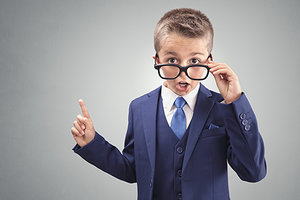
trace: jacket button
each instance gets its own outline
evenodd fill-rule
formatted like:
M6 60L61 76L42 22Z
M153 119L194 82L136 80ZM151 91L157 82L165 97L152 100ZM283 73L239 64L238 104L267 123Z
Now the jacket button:
M180 178L182 175L182 170L178 170L177 173Z
M244 131L249 131L251 127L248 123L247 125L245 125L244 129L246 130Z
M177 199L180 200L182 200L182 193L178 193L177 195Z
M243 114L240 114L240 119L242 119L242 120L246 118L246 114L245 113L241 113Z
M244 119L243 121L242 119L242 125L244 125L244 126L248 124L248 120Z
M181 154L183 152L183 148L181 147L179 147L176 149L179 154Z

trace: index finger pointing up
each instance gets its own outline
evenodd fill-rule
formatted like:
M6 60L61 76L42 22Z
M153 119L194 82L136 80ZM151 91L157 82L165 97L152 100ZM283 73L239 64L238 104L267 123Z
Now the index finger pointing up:
M84 103L82 99L79 99L79 102L83 116L89 118L90 118L87 108L86 108Z

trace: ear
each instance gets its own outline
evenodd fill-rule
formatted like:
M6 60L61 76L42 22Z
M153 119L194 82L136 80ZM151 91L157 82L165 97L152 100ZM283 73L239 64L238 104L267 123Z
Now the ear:
M160 64L158 56L156 59L156 63L159 64Z

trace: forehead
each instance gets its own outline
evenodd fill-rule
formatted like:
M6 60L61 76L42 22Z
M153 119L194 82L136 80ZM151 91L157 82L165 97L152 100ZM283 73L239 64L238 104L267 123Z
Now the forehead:
M178 54L184 56L184 55L195 54L201 54L204 56L208 56L208 41L209 43L208 37L195 38L191 38L185 37L175 33L174 33L167 35L161 42L161 48L159 52L158 53L163 56L163 55L168 54L171 52L174 54Z

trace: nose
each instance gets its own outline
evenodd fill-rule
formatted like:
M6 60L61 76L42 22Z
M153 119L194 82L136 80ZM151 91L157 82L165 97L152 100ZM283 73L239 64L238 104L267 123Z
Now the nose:
M182 80L187 80L188 78L185 72L183 71L182 71L179 76ZM187 61L185 62L180 63L180 66L184 67L188 65Z
M188 79L187 78L187 76L185 72L183 71L182 71L179 76L181 78L184 80Z

